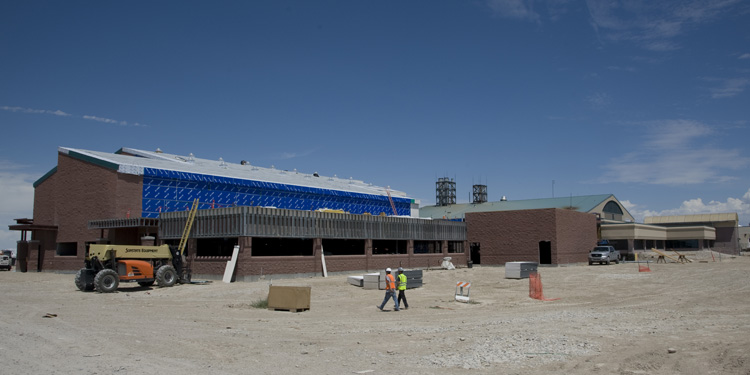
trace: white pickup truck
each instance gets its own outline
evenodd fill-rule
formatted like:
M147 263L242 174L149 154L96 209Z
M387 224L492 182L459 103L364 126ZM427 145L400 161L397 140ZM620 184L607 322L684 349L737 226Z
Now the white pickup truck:
M597 246L588 254L588 261L589 265L593 265L594 263L605 264L609 265L612 262L619 263L621 257L619 251L615 250L613 246Z
M4 254L1 254L0 252L0 269L12 270L11 269L11 260L9 256Z

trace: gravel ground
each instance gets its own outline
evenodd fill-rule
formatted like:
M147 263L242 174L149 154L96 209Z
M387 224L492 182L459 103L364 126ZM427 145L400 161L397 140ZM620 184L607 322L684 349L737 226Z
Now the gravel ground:
M408 290L409 310L381 312L374 306L382 301L383 291L364 290L346 283L346 274L312 278L267 280L226 284L219 282L178 286L171 288L141 288L134 284L124 284L113 294L83 293L74 288L73 274L0 272L2 299L0 306L0 351L4 353L1 374L138 374L162 372L229 374L245 373L270 374L298 372L328 374L362 373L465 374L542 374L553 373L600 374L750 374L750 257L711 256L707 251L688 254L693 263L650 264L651 272L639 272L636 263L602 266L578 265L540 268L545 296L559 300L541 301L528 298L528 280L504 279L504 268L476 266L470 269L424 271L424 287ZM270 285L312 286L311 310L297 313L252 308L252 303L265 298ZM472 281L471 303L454 302L455 281Z

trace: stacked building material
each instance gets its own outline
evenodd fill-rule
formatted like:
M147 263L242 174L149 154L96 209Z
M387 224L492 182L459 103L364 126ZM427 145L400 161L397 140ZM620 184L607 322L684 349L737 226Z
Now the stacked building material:
M358 286L359 287L363 287L364 281L364 276L348 276L347 281L352 285Z
M376 289L385 290L385 271L381 271L378 273L369 273L362 276L348 276L347 281L352 285L362 287L365 289ZM422 287L423 283L422 279L423 277L423 270L405 270L403 274L407 276L407 289L410 289ZM393 272L395 278L398 274L396 270Z
M422 282L423 274L423 270L405 270L403 274L407 276L407 289L420 288L423 284L423 280Z
M367 274L363 275L363 285L364 289L381 289L379 288L380 280L380 274L378 273L369 273L371 274Z
M404 273L407 277L407 289L417 288L423 286L422 280L423 270L404 270ZM379 289L385 290L385 271L380 271L380 278ZM393 274L396 280L398 276L398 272L394 270Z
M537 271L538 262L526 262L520 261L518 262L509 262L505 263L505 278L513 278L518 279L525 278L529 278L529 274Z

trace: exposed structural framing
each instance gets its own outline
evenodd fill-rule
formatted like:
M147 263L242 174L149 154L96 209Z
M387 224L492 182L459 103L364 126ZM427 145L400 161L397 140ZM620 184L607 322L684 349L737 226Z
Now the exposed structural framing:
M478 204L479 203L484 203L488 201L487 194L487 185L473 185L473 198L472 203Z
M454 179L446 177L438 178L438 181L436 183L436 206L445 206L449 205L456 204L456 184Z
M159 224L159 219L138 217L136 218L121 218L113 219L93 220L88 222L88 229L112 229L117 228L150 227L157 227Z
M191 238L235 237L318 238L412 240L433 240L466 241L466 224L462 222L379 216L344 214L244 206L204 210L197 210ZM162 213L160 217L159 234L160 239L179 239L189 212L185 211Z

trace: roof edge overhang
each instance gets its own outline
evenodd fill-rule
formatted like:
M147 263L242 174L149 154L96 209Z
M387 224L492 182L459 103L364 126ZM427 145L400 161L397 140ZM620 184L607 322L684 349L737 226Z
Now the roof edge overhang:
M623 223L619 224L601 224L602 238L613 239L646 240L692 240L696 239L707 240L716 240L715 228L707 226L695 225L697 226L669 227L656 225L635 223Z
M59 147L58 152L79 160L80 160L96 165L112 170L118 171L119 167L119 164L109 161L99 157L96 157L67 148L63 147Z
M33 183L33 187L35 188L37 187L57 172L57 166L56 166L42 176Z
M50 225L26 224L19 224L15 225L8 225L9 230L18 231L57 231L59 226Z
M88 229L104 229L127 228L150 227L158 227L159 223L159 218L149 218L137 217L135 218L118 218L108 219L92 220L88 222Z
M662 216L650 216L644 218L644 223L649 224L657 224L661 225L672 224L703 223L734 222L736 226L739 221L738 214L735 212L731 212L727 213L720 213L700 214L684 215Z

